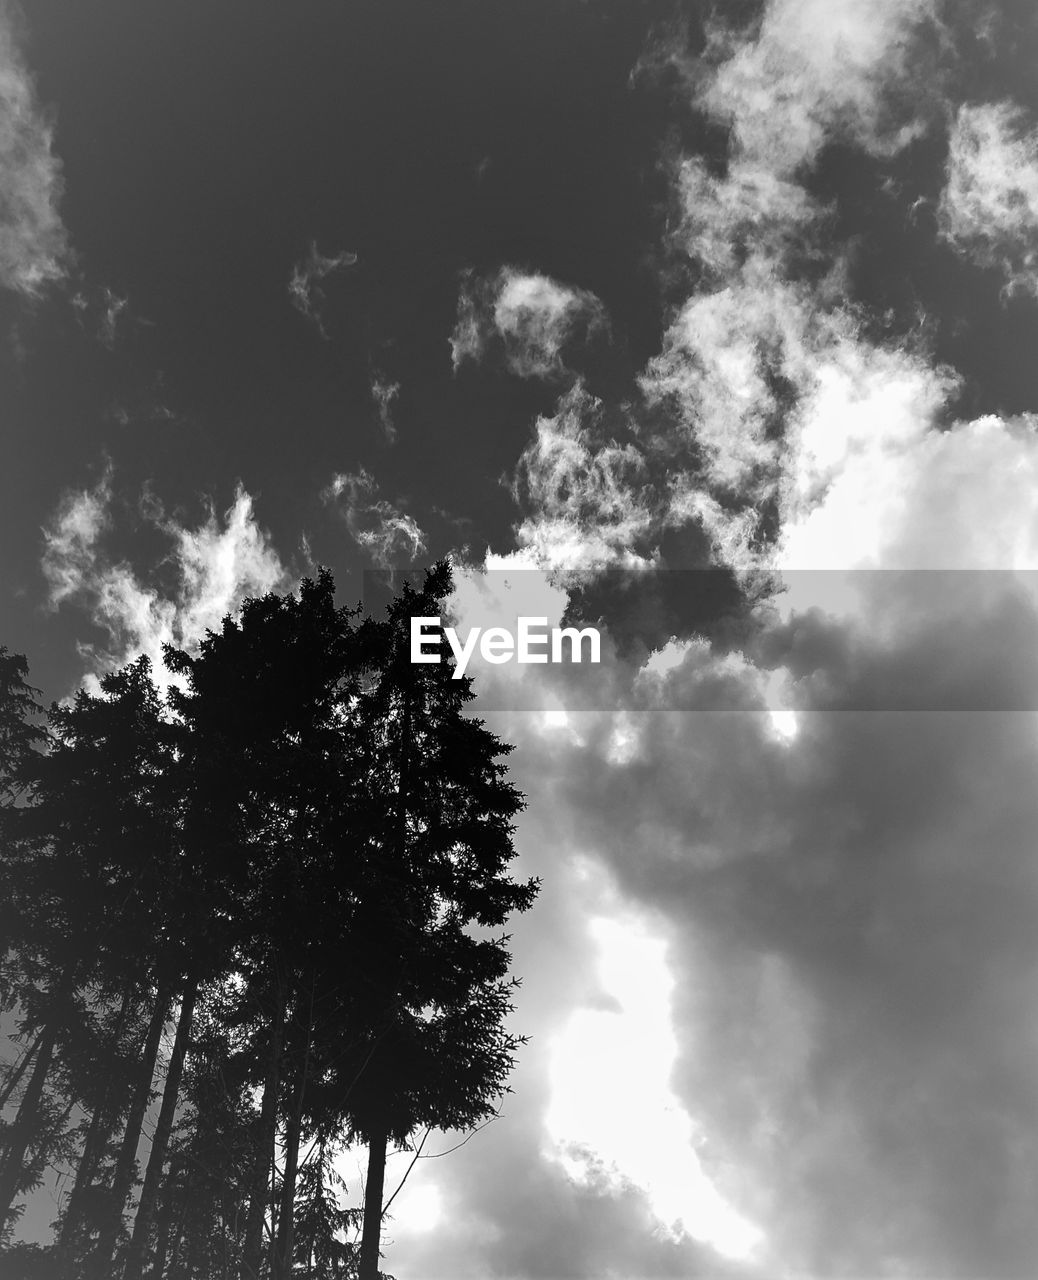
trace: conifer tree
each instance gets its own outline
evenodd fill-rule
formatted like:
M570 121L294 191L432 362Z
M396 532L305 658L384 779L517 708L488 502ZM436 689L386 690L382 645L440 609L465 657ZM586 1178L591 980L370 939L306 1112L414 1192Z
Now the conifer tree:
M506 919L531 907L539 884L512 880L513 822L525 802L506 777L507 747L470 713L471 681L458 678L445 645L440 664L412 665L409 654L410 617L440 613L452 588L449 565L439 564L417 589L406 584L384 619L359 621L359 610L337 607L327 570L292 594L250 600L192 652L166 649L166 664L182 685L161 702L143 659L103 678L100 696L83 693L51 714L52 748L39 754L23 660L0 661L0 733L6 863L19 911L0 990L21 1012L26 1051L3 1086L19 1103L0 1180L10 1205L59 1156L71 1165L71 1190L50 1257L60 1280L242 1280L377 1276L387 1150L421 1128L467 1128L493 1116L522 1039L505 1027L518 981L511 978ZM368 1146L366 1203L347 1207L333 1161L344 1142ZM149 1144L136 1204L132 1195L144 1117L154 1101ZM164 1032L168 1048L160 1099L152 1091ZM343 1237L363 1225L359 1247Z
M522 1039L503 1029L515 981L507 981L507 936L484 937L477 930L500 927L512 912L529 909L539 888L536 879L517 884L506 872L514 856L513 821L525 802L508 780L502 758L511 750L465 710L473 698L470 679L456 679L444 642L440 663L413 665L409 650L410 618L441 614L453 584L448 563L442 562L429 572L420 591L406 583L380 627L380 676L364 707L369 785L376 796L368 838L368 896L364 931L356 934L356 964L362 977L355 1025L365 1033L356 1055L365 1055L350 1086L348 1129L370 1147L359 1280L377 1280L385 1162L389 1142L402 1143L420 1126L457 1129L492 1116Z

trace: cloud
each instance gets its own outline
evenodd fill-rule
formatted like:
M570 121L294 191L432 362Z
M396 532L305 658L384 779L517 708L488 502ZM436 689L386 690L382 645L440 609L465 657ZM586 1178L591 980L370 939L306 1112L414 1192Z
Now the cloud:
M292 305L315 324L322 337L327 337L320 314L320 306L325 296L320 284L328 275L354 265L357 261L357 254L343 250L331 256L323 256L313 241L306 257L294 267L289 281L288 290Z
M20 13L9 0L0 5L0 186L4 190L0 213L0 285L31 299L39 298L47 286L65 279L69 250L67 234L58 211L63 185L60 161L53 151L54 121L38 104L34 83L20 51Z
M939 8L933 0L879 0L865 8L851 0L769 0L754 31L733 30L717 24L710 30L703 65L710 70L698 92L699 103L711 116L730 125L732 154L774 176L793 177L800 166L812 164L826 142L845 137L874 154L888 155L902 148L925 129L926 98L935 88L920 71L925 51L919 36L935 23Z
M556 818L554 765L567 763L546 738L521 740L524 763L515 760L521 785L536 784L538 801L521 820L519 875L543 874L546 886L534 910L514 923L514 969L525 978L513 1025L533 1038L519 1053L512 1092L502 1101L502 1116L447 1158L420 1162L413 1176L416 1187L435 1194L441 1205L440 1219L432 1230L411 1230L406 1201L398 1202L399 1219L390 1225L389 1264L395 1273L437 1278L451 1276L597 1280L600 1276L733 1278L747 1274L744 1267L687 1235L675 1236L654 1208L651 1195L609 1158L558 1141L548 1123L556 1093L552 1077L561 1064L558 1045L580 1027L570 1019L582 1010L615 1017L619 1036L645 1034L645 1022L627 1018L610 987L611 974L603 970L601 941L587 921L614 897L598 875L568 856L552 826ZM620 1129L629 1110L649 1114L658 1100L647 1094L639 1101L622 1090L622 1077L606 1062L595 1062L593 1070L619 1090L608 1103ZM429 1149L445 1150L462 1136L447 1134ZM651 1120L662 1125L674 1117L660 1107Z
M513 484L514 496L530 513L516 529L519 547L532 550L538 563L554 568L594 568L619 563L635 563L639 558L633 548L652 530L656 518L649 495L638 492L645 472L645 460L634 444L620 444L606 436L601 403L578 383L560 398L555 416L537 418L534 438L520 457Z
M493 341L502 343L505 364L512 373L523 378L550 378L564 374L563 348L577 339L585 341L607 328L606 312L600 300L588 291L560 283L544 275L527 273L506 265L490 278L480 277L471 271L464 273L459 294L457 323L450 343L455 372L466 360L481 361Z
M1026 1200L1038 1150L1034 1113L1032 994L1038 973L1038 884L1029 850L1038 813L1025 781L1038 763L1033 716L1020 714L799 712L797 736L782 743L770 731L752 662L733 666L696 644L660 677L652 703L623 719L628 748L615 750L619 717L614 711L570 716L580 737L561 736L541 765L536 732L511 717L522 784L547 800L539 818L561 852L605 861L629 903L651 908L669 949L680 1052L672 1084L697 1128L703 1168L725 1199L765 1232L764 1275L780 1266L794 1274L1023 1275L1038 1243ZM938 624L885 636L858 636L868 657L856 671L840 665L835 649L823 660L830 689L866 679L874 687L907 664L938 705L951 681L991 683L999 617L981 607L974 626L940 644ZM712 676L729 687L715 712L682 715L683 685ZM907 616L913 575L896 576L894 616ZM1019 644L1009 649L1023 677L1028 665Z
M42 565L49 589L49 602L52 608L78 593L93 576L99 538L110 525L111 467L92 489L67 492L62 498L52 522L44 531L44 551Z
M933 368L924 354L868 341L846 298L846 246L831 240L829 211L806 187L811 167L831 141L850 142L880 158L889 158L931 126L943 107L939 76L926 77L925 35L938 27L932 0L861 5L810 0L772 0L753 24L742 28L709 27L705 50L685 79L694 106L728 130L727 158L723 167L692 154L672 165L679 210L670 238L697 265L698 286L670 318L661 349L640 377L642 402L626 406L627 432L594 430L601 409L561 398L555 418L541 419L516 471L519 545L540 548L551 563L623 563L653 557L668 534L690 526L703 531L720 563L751 569L808 554L813 514L832 482L857 493L854 513L881 494L860 453L875 465L903 443L869 425L894 411L902 432L932 429L956 382L951 371ZM470 290L462 335L481 352L488 338L476 295ZM836 562L852 548L850 514L826 552ZM836 525L836 498L813 526ZM863 546L877 522L866 518L857 541ZM660 49L646 56L643 67L659 66ZM689 61L671 42L665 58Z
M400 383L387 381L377 376L372 379L371 388L372 398L377 407L380 423L386 443L391 445L395 443L397 437L397 433L392 411L392 402L398 397L400 390Z
M425 535L414 519L388 500L378 497L378 486L374 477L362 466L356 473L337 473L322 494L324 502L335 503L346 522L348 530L356 543L369 551L375 564L386 568L393 567L395 562L402 558L412 561L426 550Z
M1038 130L1029 128L1023 110L1006 101L960 106L954 121L949 142L946 183L939 206L941 232L956 249L981 266L1001 270L1010 292L1019 291L1038 296Z
M99 335L103 344L110 349L114 347L117 325L120 317L127 307L129 301L128 297L119 297L110 289L106 287L103 292L104 296L105 308L99 327Z
M156 585L123 559L113 556L105 544L105 535L115 529L110 469L95 487L66 493L44 535L43 571L48 582L52 608L67 600L86 606L93 622L108 632L108 648L83 645L80 651L93 669L88 684L96 680L96 675L145 654L151 659L156 681L163 687L170 683L162 668L162 645L193 646L208 629L216 629L226 614L236 612L245 598L289 586L289 575L267 535L256 522L251 496L239 487L232 505L220 519L212 509L204 523L192 529L169 517L152 501L140 509L144 521L167 538L170 548L165 567L173 572L165 586Z
M593 1275L607 1271L594 1231L615 1250L617 1274L719 1275L729 1264L681 1235L680 1260L658 1253L659 1227L632 1148L611 1171L608 1107L593 1109L582 1159L561 1167L544 1124L562 1108L574 1126L583 1105L551 1077L549 1044L577 1063L593 1030L608 1066L636 1051L638 1033L595 982L578 866L598 868L665 953L677 1054L668 1082L676 1101L668 1116L722 1201L762 1232L763 1250L744 1275L1018 1277L1033 1273L1038 1237L1031 1211L1038 1157L1034 998L1038 976L1038 879L1034 867L1038 602L1038 421L1030 414L948 422L959 378L914 340L874 341L865 315L846 301L844 246L832 240L828 212L808 190L810 170L831 141L847 142L885 163L942 116L942 86L920 36L938 27L931 3L827 4L773 0L750 28L714 31L693 86L697 106L730 131L726 166L688 156L673 172L683 212L675 237L697 267L691 295L670 315L661 352L643 371L640 401L613 411L575 383L535 425L515 472L517 562L551 569L628 564L651 574L673 532L695 525L724 566L791 568L789 593L754 609L759 630L733 651L686 629L645 660L604 644L597 710L580 712L564 672L530 669L523 696L490 711L490 727L516 745L512 777L538 804L518 824L523 867L546 876L545 896L516 933L522 1027L535 1035L515 1081L523 1126L488 1130L479 1158L437 1174L449 1225L407 1255L412 1271L457 1249L462 1274ZM490 301L473 289L456 335L484 356L499 338ZM1027 195L1002 195L997 171L973 193L988 227L985 198L1027 216ZM654 1083L645 1062L610 1102L658 1123L632 1100ZM1017 117L1005 116L992 138L1030 145ZM1031 270L1021 251L999 240L998 263ZM477 670L478 690L499 677ZM580 1161L598 1173L581 1185ZM618 928L623 911L600 907Z

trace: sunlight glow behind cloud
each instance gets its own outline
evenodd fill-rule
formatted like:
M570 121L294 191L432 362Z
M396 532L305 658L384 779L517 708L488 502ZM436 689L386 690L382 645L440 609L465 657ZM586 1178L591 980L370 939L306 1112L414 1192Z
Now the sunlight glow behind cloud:
M722 1198L704 1171L697 1154L694 1124L670 1088L669 1077L677 1050L669 1016L673 981L667 966L664 941L651 935L631 917L594 917L587 927L599 950L598 975L604 989L616 1003L616 1010L577 1009L552 1045L551 1098L545 1121L554 1146L552 1155L576 1181L586 1181L604 1163L617 1186L629 1181L644 1189L663 1231L703 1240L730 1258L749 1259L762 1243L761 1233Z

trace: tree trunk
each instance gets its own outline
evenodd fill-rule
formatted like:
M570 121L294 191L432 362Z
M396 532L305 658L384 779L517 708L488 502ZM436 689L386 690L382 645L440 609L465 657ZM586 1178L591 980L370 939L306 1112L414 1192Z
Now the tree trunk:
M263 1251L263 1229L268 1201L268 1172L270 1168L275 1137L282 1053L285 1003L284 987L279 972L274 987L275 1007L272 1019L270 1053L262 1101L253 1171L252 1186L244 1239L240 1280L255 1280L259 1277Z
M378 1280L381 1236L382 1206L387 1146L387 1137L384 1125L380 1124L372 1133L369 1142L369 1154L362 1234L359 1261L358 1280Z
M23 1053L19 1062L12 1069L7 1081L0 1092L0 1112L4 1109L17 1087L41 1041L43 1034L42 1030Z
M151 1097L152 1083L162 1034L169 1011L170 996L167 988L161 987L157 994L144 1044L143 1053L112 1181L110 1204L94 1256L92 1271L101 1280L106 1280L112 1273L112 1261L122 1221L122 1214L132 1188L136 1167L136 1155L144 1119Z
M156 1244L149 1280L161 1280L169 1255L173 1223L178 1196L178 1186L182 1170L180 1160L175 1156L172 1162L166 1182L157 1221Z
M99 1160L103 1137L102 1115L107 1099L101 1098L94 1107L72 1189L62 1221L57 1243L57 1253L67 1255L72 1251L79 1227L82 1199L87 1187L91 1185Z
M92 1184L112 1128L114 1127L121 1107L117 1097L113 1100L112 1076L106 1073L104 1083L99 1090L76 1173L75 1180L63 1218L57 1242L57 1251L67 1262L71 1261L82 1226L82 1203L86 1192ZM117 1058L124 1027L133 1002L133 991L126 989L109 1042L109 1061Z
M290 1280L292 1273L292 1257L294 1249L294 1206L301 1124L301 1118L297 1109L293 1109L287 1121L284 1157L285 1167L282 1181L273 1271L273 1280Z
M293 1268L294 1236L294 1205L303 1109L308 1079L313 1028L313 1009L316 980L314 975L306 1014L304 1047L298 1075L293 1108L288 1118L285 1148L285 1170L283 1179L273 1280L291 1280Z
M40 1038L36 1062L16 1117L8 1131L0 1174L0 1229L8 1218L19 1193L19 1184L23 1171L25 1156L39 1118L38 1113L45 1082L52 1061L57 1035L57 1022L51 1019Z
M122 1280L141 1280L142 1273L164 1168L165 1160L179 1096L180 1083L197 994L197 980L192 980L184 992L178 1024L144 1182L134 1222L133 1234L127 1252Z

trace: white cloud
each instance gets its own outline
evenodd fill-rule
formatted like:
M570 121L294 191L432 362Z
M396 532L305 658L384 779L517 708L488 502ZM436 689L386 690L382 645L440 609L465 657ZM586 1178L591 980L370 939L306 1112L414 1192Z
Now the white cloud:
M54 128L52 117L41 109L32 79L19 49L18 12L9 0L0 5L0 186L4 192L0 208L0 284L29 298L39 297L46 286L64 279L69 252L67 234L58 211L62 190L61 162L53 152Z
M79 593L94 574L98 540L110 523L109 506L111 495L111 471L109 467L100 481L91 489L67 492L61 500L53 521L44 531L43 569L49 585L49 600L52 607Z
M412 562L426 550L425 535L415 520L389 500L378 497L378 486L374 477L362 466L356 473L337 473L322 494L325 502L334 503L340 511L355 542L370 552L375 563L382 567L391 567L403 557Z
M956 248L982 266L1000 268L1010 290L1019 290L1038 296L1038 130L1028 127L1023 110L1005 102L961 106L951 129L946 183L938 210L943 233Z
M844 248L826 244L825 210L806 189L803 178L827 141L847 138L878 155L891 155L919 134L936 111L937 94L914 64L922 29L936 21L932 0L887 0L865 7L842 0L771 0L753 28L732 31L715 25L689 86L698 107L730 129L727 167L719 174L694 155L676 165L674 176L682 213L673 235L705 271L701 285L671 319L660 355L649 363L640 382L645 400L659 412L649 428L632 422L631 439L622 446L593 429L595 406L563 397L555 418L541 419L518 467L516 492L523 510L516 537L550 563L598 565L650 558L664 532L692 523L704 529L720 561L746 568L769 561L784 528L791 552L806 554L805 528L830 485L857 486L856 533L860 551L880 522L861 512L879 493L864 475L863 451L875 460L897 446L871 426L892 412L926 429L953 382L949 374L908 353L862 340L856 318L843 306ZM825 547L831 560L850 550L851 518ZM797 258L813 262L810 282L793 274Z
M171 682L162 665L162 646L167 643L190 648L210 629L217 628L225 615L236 613L245 598L288 587L290 578L267 535L256 523L251 496L239 487L233 504L220 519L212 509L204 523L192 529L165 515L153 503L140 514L171 541L168 563L173 566L173 580L166 588L154 585L125 560L113 557L104 545L104 535L113 529L111 476L109 472L93 489L66 494L44 536L43 566L53 607L66 600L80 602L88 608L93 622L108 631L109 643L105 651L83 645L82 652L94 669L87 681L93 684L97 674L143 655L150 657L156 682L164 688Z
M392 403L398 397L400 390L400 382L392 382L377 376L372 379L371 388L372 398L376 405L383 434L387 444L395 443L397 435L392 409Z
M565 345L579 337L586 341L595 332L605 330L607 322L604 307L592 293L536 273L526 273L507 265L491 278L480 278L470 271L464 274L459 292L457 325L450 341L454 371L466 360L481 361L492 339L502 342L505 362L510 371L521 377L549 378L566 372L562 355Z
M320 314L320 305L324 299L324 294L319 284L329 275L354 265L357 261L357 254L344 250L330 256L322 255L317 248L316 242L312 242L307 256L293 268L288 287L289 296L293 306L314 323L323 337L327 337Z
M448 341L451 349L452 368L456 371L465 360L480 361L486 348L488 329L484 313L488 303L486 284L478 278L472 269L467 269L461 275L457 308L457 319L454 331Z
M620 444L604 435L600 412L602 405L578 383L560 398L555 416L537 418L534 437L517 465L514 487L516 497L529 513L516 530L520 548L530 548L538 562L550 567L587 568L640 561L632 546L652 530L655 517L649 492L638 492L646 469L643 454L632 444Z
M671 1089L669 1080L678 1051L671 1022L671 1002L674 983L667 961L665 943L630 912L615 911L611 916L593 917L586 926L598 949L598 974L606 1007L577 1009L551 1045L551 1102L544 1121L555 1146L554 1157L580 1182L588 1183L601 1168L620 1187L628 1180L643 1189L663 1231L702 1240L727 1257L750 1258L760 1242L760 1233L721 1197L705 1175L697 1155L694 1129L689 1115Z
M749 35L715 26L704 61L715 66L699 93L700 104L714 116L731 124L733 154L760 164L768 175L792 177L799 166L813 162L825 142L842 134L877 154L890 154L918 135L923 126L914 110L928 87L919 73L917 35L922 25L938 13L934 0L877 0L865 6L851 0L769 0L756 31ZM905 93L894 95L893 89L912 89L906 114Z

